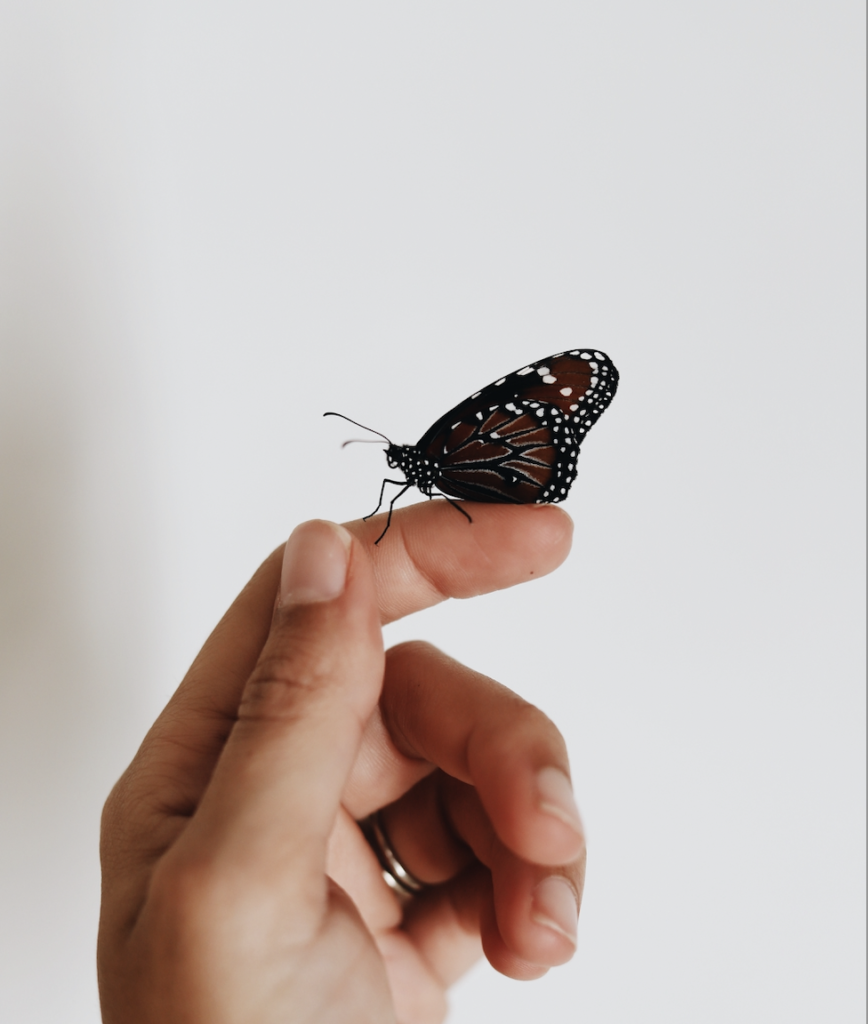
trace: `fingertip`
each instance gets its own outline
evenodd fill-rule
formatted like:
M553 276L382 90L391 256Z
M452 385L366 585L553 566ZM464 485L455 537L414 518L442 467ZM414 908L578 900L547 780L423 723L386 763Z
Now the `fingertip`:
M567 553L571 545L574 528L574 521L567 511L559 504L541 504L529 507L537 510L538 516L545 524L550 534L550 539L553 546L560 547L566 546Z
M578 920L584 877L583 865L574 863L551 870L532 865L514 856L507 849L501 849L491 865L495 918L500 939L506 951L520 963L550 967L562 965L571 959L576 952ZM497 950L496 942L491 948Z
M536 772L537 801L539 809L552 815L567 824L580 835L584 834L583 827L573 792L571 781L567 773L560 768L552 765L546 765Z
M551 799L548 792L540 792L529 769L519 763L515 768L501 769L498 777L484 780L484 803L492 818L500 838L507 848L529 863L551 867L583 861L586 855L586 845L583 827L576 812ZM560 769L544 769L543 773L556 771L562 776Z
M569 554L572 542L573 522L564 511L552 505L472 505L471 510L477 532L465 538L464 563L480 569L478 577L480 586L464 596L473 596L483 590L499 589L547 575L559 567ZM491 571L492 566L496 571L496 576Z
M500 973L514 980L523 981L535 980L545 975L550 968L546 965L531 962L517 955L506 943L498 926L493 900L482 907L480 926L480 934L484 955L492 967Z
M578 897L567 879L559 875L550 875L539 882L532 892L530 920L539 928L543 930L551 950L547 949L546 962L556 965L570 959L575 951L577 940L578 906Z
M539 574L544 575L558 567L568 556L571 550L574 531L574 523L570 515L558 504L528 506L528 511L533 510L535 514L532 520L533 538L538 553L544 560L544 567Z
M294 529L285 545L282 565L279 602L282 607L298 604L316 603L335 599L344 592L353 538L343 526L324 520L312 520L301 524Z
M563 510L553 505L522 505L462 503L472 518L472 522L445 501L428 501L395 511L390 528L376 548L374 544L385 526L381 516L347 525L372 555L384 623L452 597L467 598L513 586L549 574L565 560L571 549L573 522Z

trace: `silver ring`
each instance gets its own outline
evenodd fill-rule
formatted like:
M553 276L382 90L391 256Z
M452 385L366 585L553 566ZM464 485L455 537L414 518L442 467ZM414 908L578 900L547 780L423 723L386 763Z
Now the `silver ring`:
M406 869L399 859L392 846L381 820L381 812L378 810L358 823L369 845L376 856L381 868L383 877L386 883L400 898L405 899L417 894L427 886Z

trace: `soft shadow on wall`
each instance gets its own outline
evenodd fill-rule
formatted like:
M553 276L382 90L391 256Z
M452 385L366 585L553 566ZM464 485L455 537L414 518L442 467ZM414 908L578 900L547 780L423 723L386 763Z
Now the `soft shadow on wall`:
M4 977L0 992L0 1019L25 1024L55 1020L73 1024L99 1021L94 956L99 893L98 830L102 802L140 736L150 642L149 524L137 430L137 386L121 301L105 302L117 290L111 252L101 251L88 222L101 202L59 146L20 146L2 214L0 321L0 803L0 951Z

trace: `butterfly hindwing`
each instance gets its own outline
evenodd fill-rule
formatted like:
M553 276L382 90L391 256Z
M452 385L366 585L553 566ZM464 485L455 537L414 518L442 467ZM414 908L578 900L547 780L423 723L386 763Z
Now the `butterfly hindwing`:
M575 475L578 446L576 435L558 407L545 403L521 401L494 407L470 422L458 420L430 439L427 450L436 460L439 468L438 489L445 494L455 497L487 502L529 503L558 501L564 498Z

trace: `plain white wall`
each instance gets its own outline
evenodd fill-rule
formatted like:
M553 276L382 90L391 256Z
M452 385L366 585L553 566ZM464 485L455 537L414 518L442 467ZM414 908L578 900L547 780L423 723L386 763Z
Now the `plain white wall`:
M531 985L507 981L482 965L455 989L451 1022L856 1022L864 1019L863 460L863 8L853 0L686 2L238 3L5 0L0 11L0 970L0 1019L11 1024L93 1024L98 1020L93 955L98 898L97 831L101 802L209 630L261 558L304 517L355 518L372 507L386 464L376 446L338 447L354 430L319 416L335 408L408 443L467 393L528 361L577 344L606 349L622 371L622 391L587 443L568 509L578 521L574 555L556 575L514 591L436 609L390 628L390 640L422 635L544 707L566 734L591 842L588 881L576 961Z

